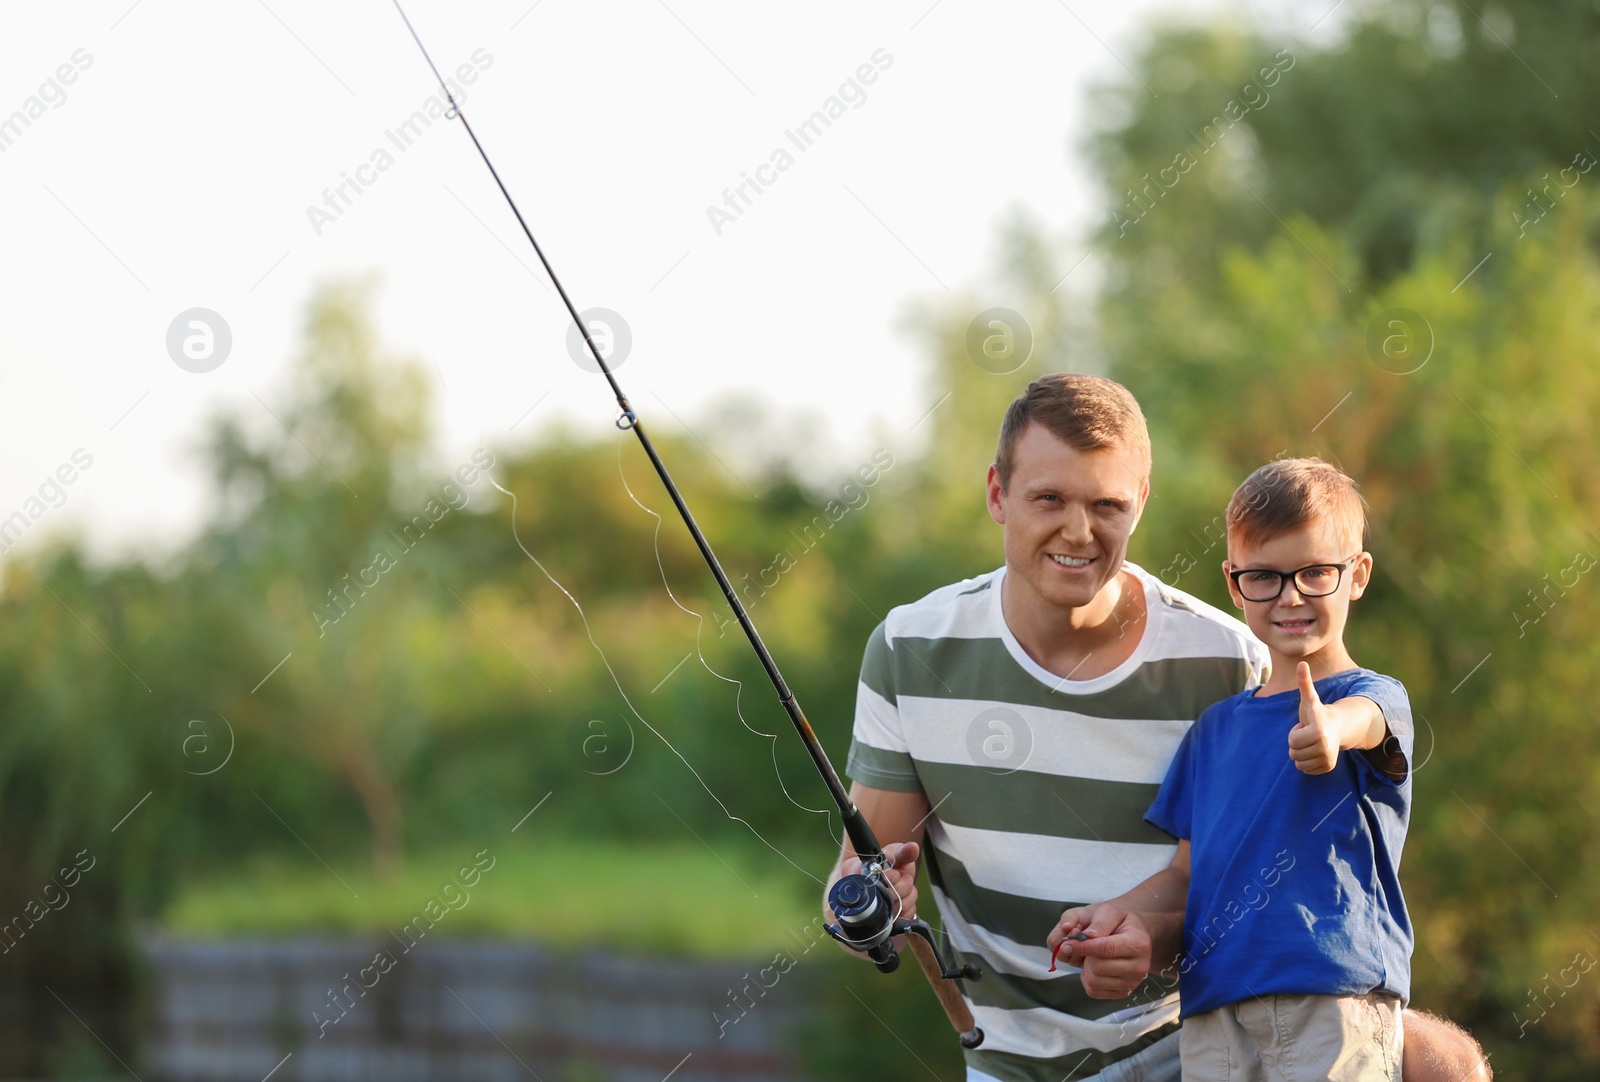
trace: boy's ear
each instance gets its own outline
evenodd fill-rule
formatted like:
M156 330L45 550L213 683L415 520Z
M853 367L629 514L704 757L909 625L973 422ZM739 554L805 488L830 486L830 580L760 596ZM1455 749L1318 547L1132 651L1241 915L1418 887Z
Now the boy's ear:
M1230 561L1225 559L1221 565L1225 580L1232 600L1236 607L1242 610L1245 608L1245 603L1234 582L1230 575L1232 569Z
M1362 551L1351 567L1350 598L1354 600L1361 597L1370 581L1373 564L1373 556L1368 552Z

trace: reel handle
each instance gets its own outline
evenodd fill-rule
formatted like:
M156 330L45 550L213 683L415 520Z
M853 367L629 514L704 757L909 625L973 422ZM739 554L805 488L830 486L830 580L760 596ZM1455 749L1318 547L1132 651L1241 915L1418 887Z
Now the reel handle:
M939 955L929 926L922 920L895 921L894 934L904 934L923 972L957 1034L963 1048L977 1048L984 1040L983 1031L976 1024L971 1011L954 981L959 979L979 980L982 972L975 964L968 963L958 969L945 964Z

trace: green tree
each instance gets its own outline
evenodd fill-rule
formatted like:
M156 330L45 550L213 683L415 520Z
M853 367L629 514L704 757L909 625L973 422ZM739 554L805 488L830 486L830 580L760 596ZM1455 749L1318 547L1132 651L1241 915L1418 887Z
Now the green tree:
M1586 1078L1600 1059L1595 1024L1600 985L1578 974L1600 951L1588 911L1596 890L1593 829L1598 741L1583 712L1598 656L1590 635L1600 602L1586 569L1600 553L1591 518L1600 390L1590 355L1600 323L1592 169L1600 144L1586 119L1596 102L1592 9L1519 3L1478 10L1412 3L1368 8L1346 37L1322 49L1235 24L1155 30L1136 67L1142 79L1103 92L1125 118L1092 141L1115 217L1098 239L1108 276L1098 322L1112 372L1140 396L1156 439L1158 505L1146 517L1135 552L1165 579L1228 607L1218 567L1223 555L1219 514L1234 484L1274 455L1320 454L1356 476L1370 501L1376 583L1352 620L1352 650L1361 662L1403 678L1418 716L1416 806L1403 876L1418 934L1414 1000L1473 1027L1503 1073ZM1194 160L1148 196L1141 186L1183 151ZM1282 54L1294 59L1270 84L1259 73Z

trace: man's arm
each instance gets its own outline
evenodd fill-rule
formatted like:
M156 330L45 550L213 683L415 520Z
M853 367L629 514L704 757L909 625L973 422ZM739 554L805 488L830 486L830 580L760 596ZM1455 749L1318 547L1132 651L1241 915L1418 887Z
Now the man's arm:
M931 809L925 793L884 790L852 783L849 793L893 865L887 874L887 880L903 901L902 919L914 916L917 897L916 882L920 850ZM837 923L837 917L827 905L827 891L838 878L860 872L861 862L850 840L846 837L841 855L827 881L823 894L823 913L829 923Z
M1161 972L1175 973L1181 953L1183 918L1190 877L1190 843L1181 839L1171 864L1126 893L1097 905L1066 910L1046 941L1053 951L1060 944L1060 957L1083 969L1083 985L1091 998L1122 998L1132 993L1150 972L1153 958L1172 960L1161 967ZM1080 933L1088 937L1081 941L1068 937Z
M1467 1032L1448 1020L1427 1012L1408 1008L1404 1010L1402 1023L1404 1036L1402 1063L1404 1082L1490 1082L1493 1074L1482 1048Z

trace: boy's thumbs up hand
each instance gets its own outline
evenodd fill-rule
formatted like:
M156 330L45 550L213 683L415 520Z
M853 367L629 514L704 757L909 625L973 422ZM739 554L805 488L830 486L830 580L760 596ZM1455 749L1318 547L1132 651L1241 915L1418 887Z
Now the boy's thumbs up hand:
M1340 736L1331 711L1320 699L1312 681L1309 665L1303 661L1298 664L1297 673L1300 692L1299 721L1291 730L1288 738L1289 754L1299 770L1308 774L1321 774L1332 770L1340 749Z

